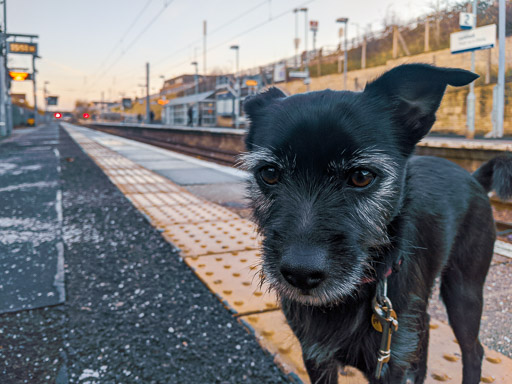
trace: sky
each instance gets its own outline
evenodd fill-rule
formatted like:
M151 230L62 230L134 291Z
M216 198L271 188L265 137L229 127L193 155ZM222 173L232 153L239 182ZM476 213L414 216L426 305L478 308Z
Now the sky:
M199 62L199 73L203 74L203 21L207 20L207 72L214 70L235 71L235 51L228 49L232 45L239 45L240 69L248 69L294 55L295 21L294 7L308 7L308 20L318 20L319 26L315 46L333 49L339 43L337 17L349 17L348 39L369 29L373 31L381 30L384 17L394 14L402 21L411 20L431 10L434 0L169 0L7 0L7 33L38 34L39 57L36 62L37 73L38 103L43 104L43 88L45 83L49 94L59 96L59 104L56 110L72 110L77 99L86 100L118 100L122 97L140 96L144 90L146 61L150 63L150 83L151 93L159 92L164 80L186 73L194 73L193 61ZM31 59L28 55L10 55L8 63L10 68L32 68ZM33 103L32 82L15 82L12 88L12 93L26 93L29 103ZM298 24L301 52L304 48L304 13L299 13ZM312 47L312 36L309 32L308 47Z

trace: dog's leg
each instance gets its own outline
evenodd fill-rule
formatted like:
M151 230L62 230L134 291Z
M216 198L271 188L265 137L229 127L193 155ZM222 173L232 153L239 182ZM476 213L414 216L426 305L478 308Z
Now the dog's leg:
M428 351L429 337L429 328L430 316L426 312L422 319L421 330L419 330L420 334L420 339L418 347L418 352L419 360L413 367L412 371L413 375L408 375L406 379L405 384L423 384L426 376L427 370Z
M463 384L475 384L479 383L481 375L481 363L483 356L483 349L479 341L478 336L483 302L482 289L470 283L465 284L463 279L460 274L450 273L448 277L444 277L442 282L441 293L442 297L447 309L450 324L454 332L462 352L463 366Z
M417 358L405 372L401 369L393 369L392 364L391 365L390 379L389 383L391 384L395 383L406 384L422 384L424 383L427 371L428 350L429 338L429 325L430 317L426 311L426 309L421 309L425 312L418 318L417 330L418 338L417 350L415 354Z
M311 360L305 360L304 363L310 379L312 384L338 384L338 365L334 362L322 364L318 365L317 363Z
M464 229L468 232L463 241L458 241L455 245L448 265L443 272L441 286L441 295L447 309L450 324L455 334L462 352L463 368L463 384L476 384L480 382L481 372L481 364L483 356L483 349L478 337L483 305L483 286L493 253L494 237L492 218L490 222L485 225L475 220L476 224L469 225ZM489 230L482 230L482 228L489 228Z
M421 341L420 342L421 347L420 354L420 360L418 363L417 369L415 373L415 380L412 382L415 384L423 384L426 376L427 370L428 351L429 337L429 325L427 322L426 328L423 332Z

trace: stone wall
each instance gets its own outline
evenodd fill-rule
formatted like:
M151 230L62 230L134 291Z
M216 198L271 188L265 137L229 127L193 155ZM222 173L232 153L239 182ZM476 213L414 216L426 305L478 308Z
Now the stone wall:
M417 62L434 64L438 66L470 69L470 53L452 55L448 49L390 60L385 65L371 68L350 71L347 75L347 90L361 91L367 82L377 77L384 72L400 64ZM447 91L437 114L437 121L432 131L449 133L464 134L466 127L466 97L469 91L469 86L460 88L448 87ZM492 106L492 95L494 84L483 85L481 80L481 85L475 86L476 102L476 111L475 133L478 135L490 132L492 128L491 116ZM311 79L310 91L326 89L343 90L343 74L332 74ZM512 135L512 83L507 83L505 94L505 112L504 131L506 135ZM489 50L476 51L476 72L484 78L489 67ZM301 79L277 85L289 94L305 92L306 88ZM506 42L506 71L512 70L512 37L507 37ZM498 47L490 49L490 72L496 74L498 59Z

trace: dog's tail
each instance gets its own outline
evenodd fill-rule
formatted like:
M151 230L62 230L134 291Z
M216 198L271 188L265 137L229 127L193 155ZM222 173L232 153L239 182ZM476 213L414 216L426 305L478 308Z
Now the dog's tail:
M502 200L512 197L512 155L500 155L490 160L485 163L472 174L477 179L487 192L494 190Z

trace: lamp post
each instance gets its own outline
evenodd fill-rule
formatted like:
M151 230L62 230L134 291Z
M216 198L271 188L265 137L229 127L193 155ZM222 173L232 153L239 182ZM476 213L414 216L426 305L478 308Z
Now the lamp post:
M295 37L294 41L295 51L295 56L294 60L295 68L298 68L298 53L299 43L300 41L298 35L298 15L299 9L297 8L295 8L293 12L295 13Z
M343 17L336 20L337 23L343 23L344 25L343 36L344 34L344 77L343 84L345 91L347 88L347 68L348 62L347 64L348 59L347 48L347 26L349 18Z
M467 127L466 138L470 139L474 139L475 123L475 101L476 99L474 89L474 82L471 82L470 86L470 90L467 96ZM478 0L473 1L472 11L474 18L474 24L473 28L476 28L477 24L477 10ZM471 51L471 71L475 73L475 51Z
M311 90L310 89L309 63L308 52L308 8L304 7L299 9L302 13L303 11L305 15L305 68L306 76L304 80L305 85L306 83L307 91Z
M44 84L43 93L44 91L45 108L45 112L44 119L45 123L47 122L48 114L48 93L47 86L49 83L49 81L45 81Z
M150 99L150 65L148 61L146 64L146 123L149 124L151 123Z
M232 45L229 49L235 50L236 56L236 71L235 75L236 81L236 93L235 98L236 98L234 110L235 122L235 128L238 129L239 127L239 117L240 97L240 93L241 91L240 86L239 65L239 45Z
M194 77L195 83L195 94L197 99L198 91L198 63L199 62L195 61L190 64L194 66L195 66L195 73ZM200 122L199 121L199 100L196 100L196 114L197 112L196 119L196 123Z

